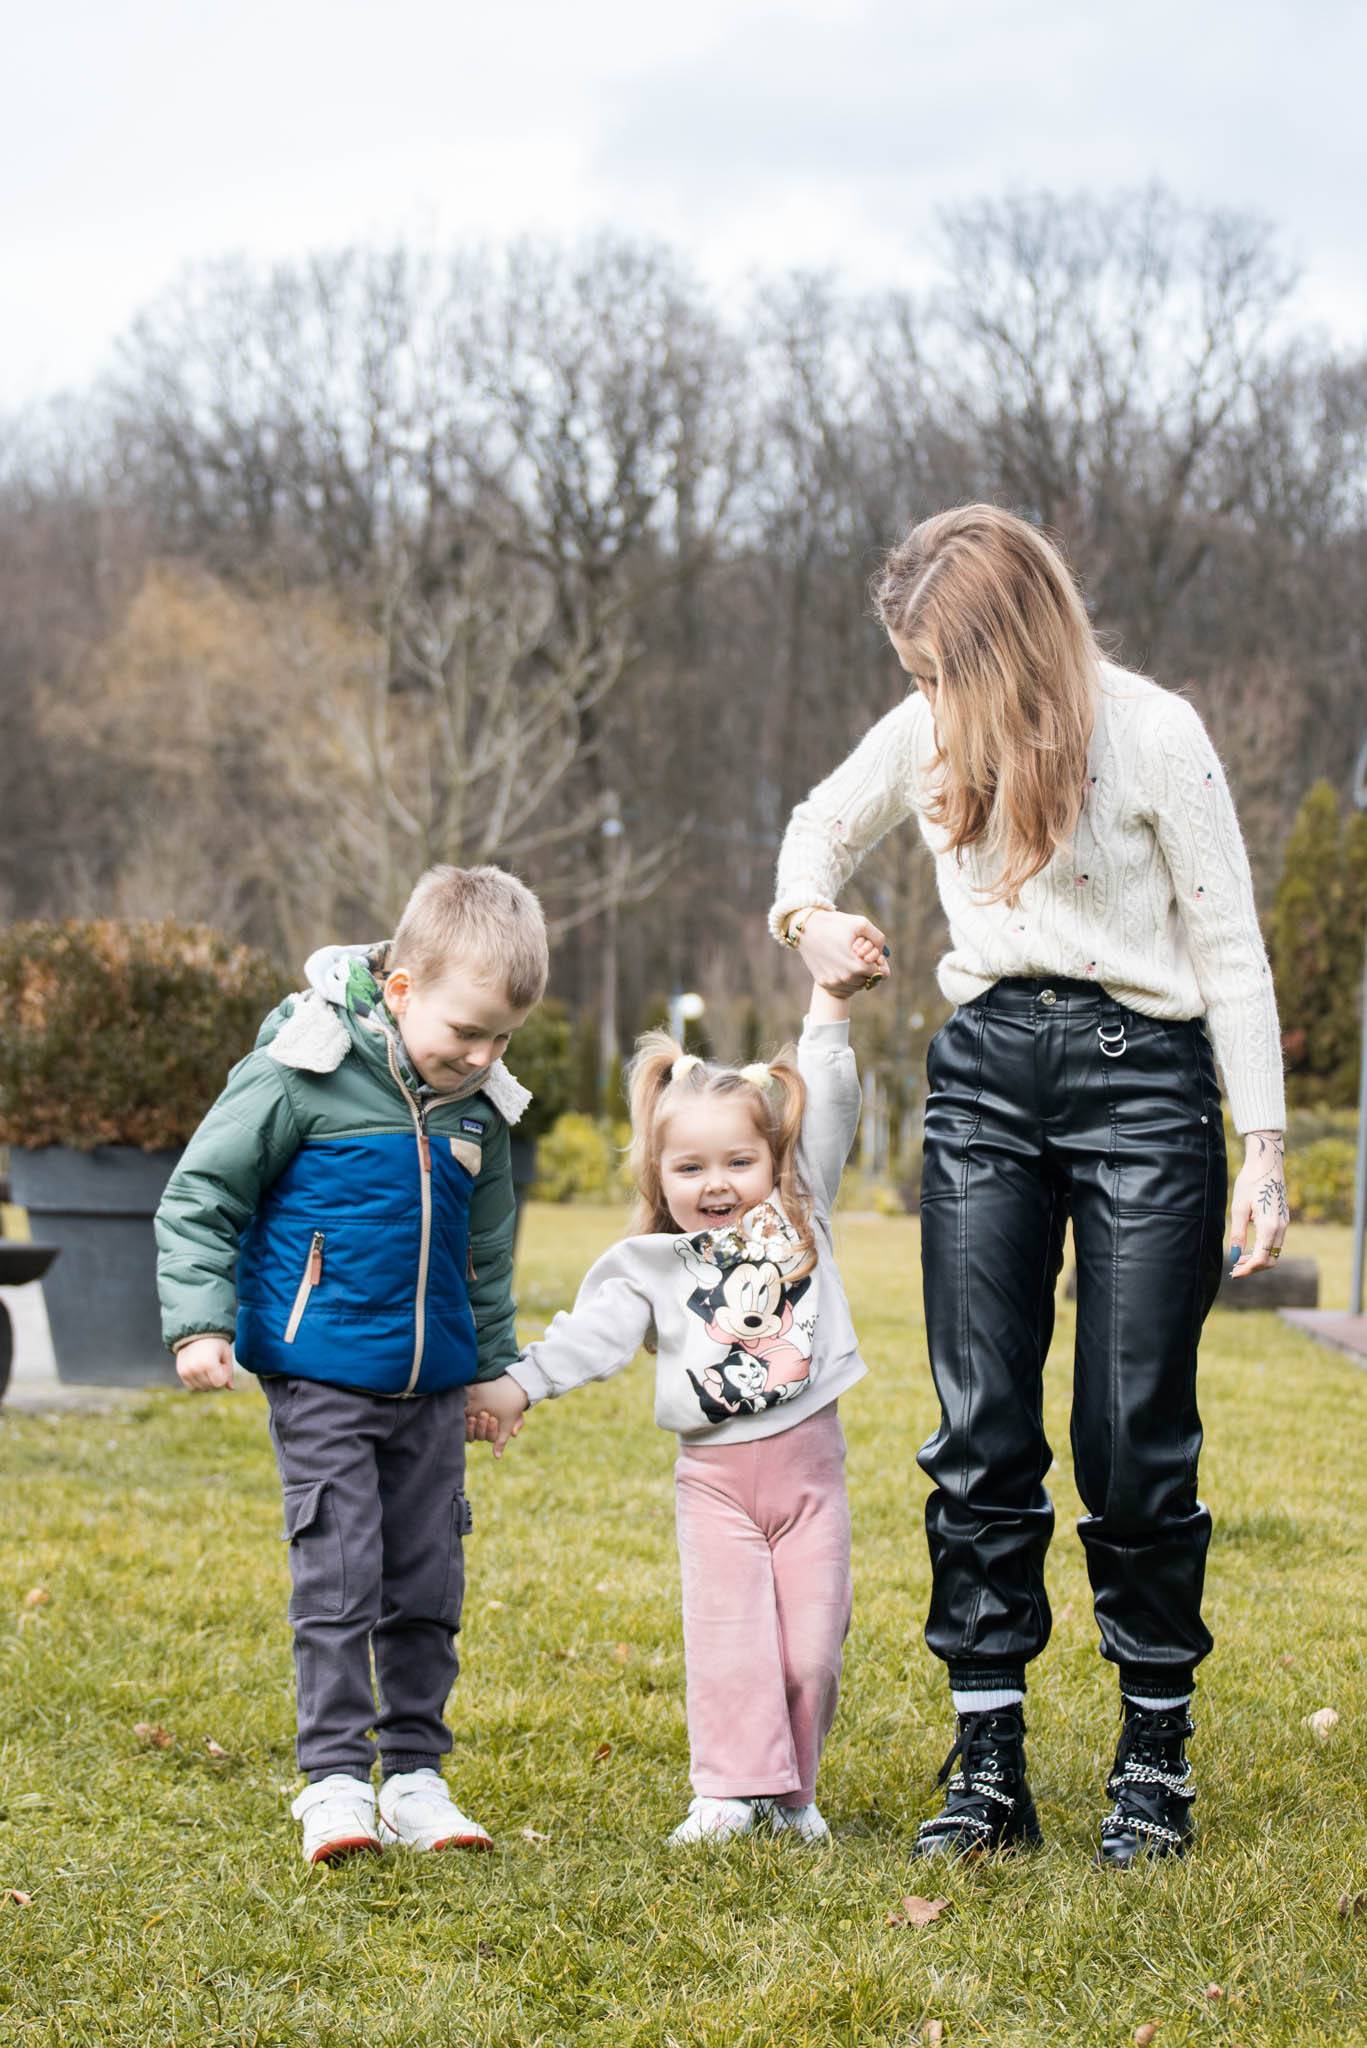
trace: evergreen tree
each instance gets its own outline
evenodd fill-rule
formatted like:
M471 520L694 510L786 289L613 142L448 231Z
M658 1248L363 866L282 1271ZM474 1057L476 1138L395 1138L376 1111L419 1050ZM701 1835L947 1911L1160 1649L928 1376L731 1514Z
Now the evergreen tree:
M1345 827L1336 790L1323 779L1306 792L1286 843L1283 871L1268 921L1268 942L1281 1022L1289 1097L1294 1103L1351 1106L1356 1096L1361 1027L1360 995L1367 902L1367 815L1353 813Z
M1353 810L1344 829L1343 870L1339 925L1343 958L1342 972L1339 978L1340 1042L1342 1049L1335 1100L1345 1106L1357 1104L1366 1017L1363 1012L1364 952L1367 948L1367 811Z

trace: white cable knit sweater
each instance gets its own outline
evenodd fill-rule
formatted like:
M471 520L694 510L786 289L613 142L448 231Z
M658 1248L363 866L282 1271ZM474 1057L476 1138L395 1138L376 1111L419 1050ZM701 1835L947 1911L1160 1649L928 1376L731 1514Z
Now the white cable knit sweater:
M1088 763L1088 792L1074 842L1025 886L1019 906L981 900L995 869L978 846L956 859L922 809L936 753L932 709L916 689L871 730L852 755L795 808L781 847L771 927L778 936L783 915L808 903L830 907L865 853L913 811L936 861L938 888L949 921L951 945L937 967L942 991L956 1005L970 1001L1003 975L1047 975L1096 981L1117 1000L1148 1016L1172 1019L1205 1016L1237 1129L1283 1129L1285 1117L1279 1030L1272 984L1256 914L1248 862L1221 764L1193 707L1142 676L1103 663Z

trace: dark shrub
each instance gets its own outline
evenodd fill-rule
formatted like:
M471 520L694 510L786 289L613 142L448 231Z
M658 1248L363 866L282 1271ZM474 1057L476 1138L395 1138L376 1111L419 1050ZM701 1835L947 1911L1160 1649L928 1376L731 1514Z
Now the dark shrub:
M55 1143L80 1149L117 1144L152 1151L184 1145L220 1090L230 1067L252 1047L260 1020L290 987L266 957L203 926L111 921L18 924L0 929L0 1143L29 1148Z

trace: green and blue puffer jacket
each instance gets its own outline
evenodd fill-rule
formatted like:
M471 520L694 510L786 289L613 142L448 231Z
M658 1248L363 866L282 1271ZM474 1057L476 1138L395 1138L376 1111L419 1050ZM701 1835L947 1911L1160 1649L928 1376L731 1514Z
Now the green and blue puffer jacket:
M422 1394L500 1375L518 1354L511 1283L515 1214L508 1131L531 1098L498 1062L474 1094L440 1097L417 1082L375 986L376 1003L347 1001L347 983L366 985L362 948L329 948L309 960L310 990L285 1000L264 1022L254 1051L239 1063L187 1148L166 1189L156 1220L164 1340L173 1348L191 1335L218 1334L233 1338L238 1361L255 1373L305 1377L395 1398Z

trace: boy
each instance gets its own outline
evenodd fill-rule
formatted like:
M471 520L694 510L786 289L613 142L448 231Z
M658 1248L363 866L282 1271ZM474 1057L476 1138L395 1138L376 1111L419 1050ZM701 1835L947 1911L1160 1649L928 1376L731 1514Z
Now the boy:
M466 1385L501 1375L518 1355L510 1283L515 1219L508 1132L530 1100L499 1057L546 987L547 941L538 899L502 870L435 867L422 876L388 945L324 948L307 962L308 990L276 1009L190 1142L156 1217L164 1336L188 1388L231 1387L234 1355L261 1378L283 1488L291 1570L299 1765L310 1781L293 1805L310 1864L398 1842L416 1849L492 1848L489 1834L455 1805L438 1769L452 1742L442 1716L458 1667L454 1644L464 1586L462 1538L471 1525L464 1489ZM377 1731L383 1781L376 1814L371 1726ZM381 1705L377 1716L370 1680L373 1648Z

